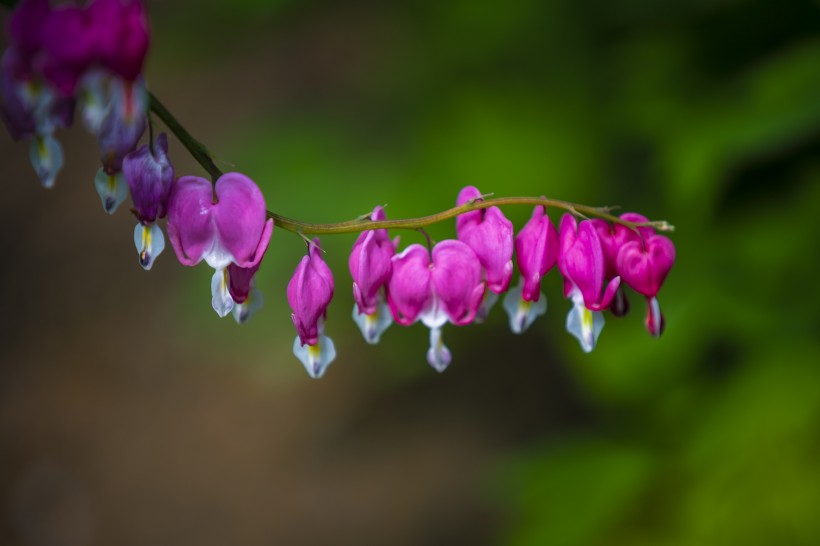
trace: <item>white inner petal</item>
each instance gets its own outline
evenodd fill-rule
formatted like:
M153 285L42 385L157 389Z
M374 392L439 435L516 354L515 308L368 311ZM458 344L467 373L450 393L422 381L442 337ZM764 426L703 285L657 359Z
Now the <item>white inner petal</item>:
M235 303L233 310L233 314L234 318L238 324L244 324L262 307L263 299L261 291L254 287L249 293L245 301L241 304Z
M135 226L134 235L134 242L138 253L140 265L146 270L150 270L155 260L163 251L165 247L165 240L162 231L156 223L145 225L139 223Z
M442 327L449 320L437 296L433 294L431 305L419 315L419 318L423 324L429 328L434 329Z
M431 328L430 333L430 346L427 353L427 359L429 364L438 372L442 372L450 365L452 358L449 349L444 345L441 333L441 328Z
M42 185L46 188L53 188L58 173L62 167L63 163L63 155L62 148L58 141L50 134L41 134L32 139L29 151L29 157L32 165Z
M547 310L547 298L541 291L538 301L534 302L525 301L522 296L523 292L521 282L519 286L509 290L505 297L503 302L504 308L508 315L510 328L513 333L520 334L530 327L535 320L540 316L545 314Z
M567 315L566 326L567 331L574 336L578 340L583 351L588 353L592 351L597 343L598 338L603 328L605 321L602 313L588 310L584 305L582 297L579 290L575 289L572 294L573 306Z
M212 296L212 305L217 314L221 317L224 317L232 311L234 304L228 289L228 275L226 269L217 269L213 275L211 284Z
M126 199L128 195L128 186L123 177L121 172L112 175L107 173L100 167L95 177L95 187L100 198L104 209L109 214L113 214L117 209Z
M315 345L302 345L299 336L294 339L293 348L293 353L302 363L311 378L318 379L322 377L330 363L332 363L336 356L336 350L333 342L328 336L320 335Z
M392 315L387 304L383 300L383 298L380 293L378 305L375 312L369 315L363 313L359 314L358 306L354 304L352 316L353 320L358 326L366 342L370 344L374 344L378 343L382 334L393 322Z

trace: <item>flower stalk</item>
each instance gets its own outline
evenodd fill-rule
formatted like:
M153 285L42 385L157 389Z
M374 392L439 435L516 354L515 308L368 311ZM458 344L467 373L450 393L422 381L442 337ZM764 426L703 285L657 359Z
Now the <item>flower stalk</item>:
M627 227L635 231L640 227L650 227L659 231L674 232L674 226L665 221L629 222L611 214L613 207L596 207L543 197L494 197L474 201L426 216L402 219L389 219L374 221L368 217L333 223L310 223L286 217L271 211L267 211L267 217L274 220L276 227L298 234L309 235L328 235L354 233L375 229L396 229L419 230L437 223L454 218L462 213L498 206L527 205L540 205L562 209L582 218L591 217L598 218ZM209 175L214 182L224 173L215 165L212 156L207 147L193 137L164 105L150 92L150 110L155 113Z

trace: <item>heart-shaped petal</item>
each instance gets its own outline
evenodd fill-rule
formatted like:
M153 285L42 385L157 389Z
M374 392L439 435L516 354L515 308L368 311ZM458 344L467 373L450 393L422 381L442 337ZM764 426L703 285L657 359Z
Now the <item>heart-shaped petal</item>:
M431 291L431 274L429 253L426 248L418 244L413 244L392 258L392 273L388 286L388 303L394 318L398 323L406 326L415 322L421 313L430 306L433 298Z
M476 255L469 246L459 240L446 240L437 244L433 250L432 288L435 295L448 319L456 325L463 325L472 322L479 307L484 293L484 284L481 279L481 265Z
M213 217L222 245L233 257L236 264L242 267L250 267L259 263L270 239L272 228L272 222L266 222L266 207L263 195L257 185L248 177L239 173L225 173L216 181L215 188L217 204L213 209Z
M180 262L185 265L192 266L200 262L204 253L212 247L217 236L211 213L214 206L213 197L213 190L210 182L203 178L192 176L184 176L179 178L173 186L169 197L167 230L169 239Z
M631 241L624 245L619 251L617 263L618 272L625 282L636 291L648 297L653 297L658 293L675 260L675 248L672 242L667 237L660 235L653 235L644 239L643 244L639 241Z

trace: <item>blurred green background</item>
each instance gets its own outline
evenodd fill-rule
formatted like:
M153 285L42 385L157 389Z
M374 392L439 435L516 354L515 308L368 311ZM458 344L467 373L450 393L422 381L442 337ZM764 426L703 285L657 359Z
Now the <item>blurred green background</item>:
M124 210L106 218L94 191L95 143L79 126L61 135L68 159L54 191L41 190L27 161L27 147L0 135L0 173L6 193L1 201L0 345L0 543L14 545L271 544L820 545L820 266L820 5L817 1L522 1L509 3L246 0L199 2L150 2L154 39L146 71L150 87L196 136L208 144L224 170L242 170L261 184L270 210L311 222L347 220L386 203L388 217L418 216L448 207L467 183L498 195L540 195L631 210L674 223L678 260L659 297L668 329L656 341L643 328L644 302L633 293L630 316L608 321L595 352L586 356L562 327L567 309L556 272L543 282L551 310L523 336L512 336L499 306L485 324L444 330L455 361L441 376L426 365L427 331L421 326L389 329L378 347L366 346L349 316L353 304L346 262L353 235L322 240L337 281L326 329L340 353L322 381L311 381L290 351L294 335L284 290L305 246L293 235L276 231L257 281L266 298L264 310L242 329L210 309L208 268L183 269L168 249L149 274L140 270L131 241L133 218ZM172 138L171 153L179 174L203 174ZM436 240L454 236L450 223L429 230ZM531 211L507 209L519 229ZM423 239L411 232L401 233L403 245Z

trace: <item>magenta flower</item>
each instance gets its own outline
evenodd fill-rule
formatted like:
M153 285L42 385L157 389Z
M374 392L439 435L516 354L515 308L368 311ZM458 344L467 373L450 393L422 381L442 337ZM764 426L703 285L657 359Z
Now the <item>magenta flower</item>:
M420 319L430 330L430 347L426 356L430 365L441 373L451 362L451 354L441 339L441 329L447 321L457 325L466 325L474 320L484 294L485 284L482 280L482 271L480 262L470 247L458 240L447 240L436 244L432 252L432 261L427 249L419 244L410 245L401 253L393 257L393 273L389 282L388 303L395 320L403 325L409 325Z
M368 343L373 344L378 342L382 333L393 323L386 301L385 294L392 270L391 260L395 253L396 243L390 240L386 229L362 231L354 244L348 262L350 272L353 279L353 291L355 303L353 311L353 318ZM386 218L382 206L377 206L371 216L371 220L378 221Z
M544 206L536 206L530 219L515 238L516 260L521 273L518 286L509 291L504 300L504 306L509 318L511 330L518 335L526 330L538 316L543 315L547 309L547 297L540 291L541 279L555 266L558 256L558 233L547 214Z
M499 294L507 290L513 271L512 257L513 253L513 226L498 207L492 207L460 214L456 219L456 228L458 239L468 245L475 253L483 269L488 289L476 318L477 323L483 321L496 301ZM456 204L461 205L481 200L481 193L475 186L467 186L460 191Z
M163 251L165 244L162 232L155 222L166 215L166 207L174 176L174 170L168 158L168 144L167 137L164 133L159 135L153 146L145 145L126 156L123 162L123 174L130 190L135 212L139 221L134 230L134 240L142 267L147 270L151 268L156 257Z
M625 282L638 292L647 297L648 309L645 323L648 331L655 337L659 337L665 328L664 319L656 296L659 291L675 260L675 248L671 240L661 235L652 234L648 236L643 236L643 240L632 240L623 245L618 254L617 263L617 270Z
M559 238L559 252L558 266L565 280L565 295L573 301L573 308L568 314L566 326L568 331L578 339L584 352L589 352L593 349L604 325L604 319L601 311L608 307L620 283L620 277L615 277L604 287L606 268L605 257L598 233L590 221L582 221L579 225L571 214L565 214L561 222Z
M617 267L617 259L618 253L625 243L635 240L640 240L641 236L647 237L655 233L652 227L640 227L637 232L620 224L612 224L601 219L589 220L594 226L599 236L606 264L605 282L609 282L618 276ZM626 315L629 309L629 303L625 293L623 284L621 284L613 297L609 308L613 315L620 317ZM619 216L623 220L637 223L648 221L646 217L636 213L629 212Z
M273 227L273 220L266 220L266 207L262 193L251 179L241 173L225 173L217 180L215 185L200 177L186 176L179 178L172 187L168 203L168 217L167 230L169 239L179 260L183 265L192 266L203 260L216 271L212 279L212 305L221 318L233 309L233 301L229 293L227 268L231 263L247 269L259 264L268 246Z
M310 244L308 253L300 262L287 287L287 299L293 311L291 316L298 333L293 345L293 353L303 364L308 374L314 379L322 377L328 365L335 359L336 353L332 340L323 333L326 314L334 292L334 279L331 271L322 258L318 237Z
M103 67L127 82L133 82L140 75L149 43L148 22L142 3L137 0L95 0L86 7L62 6L54 10L45 21L42 36L44 55L42 71L51 84L65 96L73 95L82 76L93 67Z

